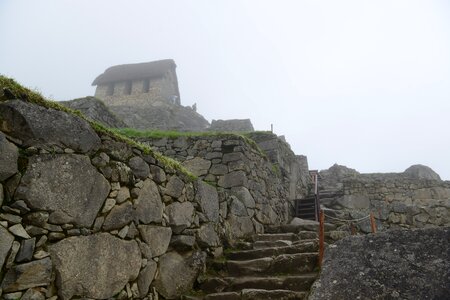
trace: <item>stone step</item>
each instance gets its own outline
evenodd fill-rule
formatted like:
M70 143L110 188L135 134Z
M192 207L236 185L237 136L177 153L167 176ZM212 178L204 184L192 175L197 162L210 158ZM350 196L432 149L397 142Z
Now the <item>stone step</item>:
M311 231L318 232L319 228L319 223L315 221L307 220L303 220L311 223L305 224L288 224L272 226L265 226L265 233L271 233L269 234L280 233L294 233L296 234L301 231ZM325 231L328 231L335 230L337 226L335 224L325 223L324 226L325 227Z
M289 240L278 240L276 241L257 241L253 243L253 249L260 249L276 247L280 247L289 246L293 244L293 242Z
M266 300L300 300L305 299L307 293L303 292L298 292L286 290L274 290L252 289L247 289L240 292L228 292L209 294L202 299L207 300L238 300L243 299L248 300L252 299L253 300L257 299Z
M303 253L308 252L310 253L318 251L318 244L317 240L307 240L303 241L299 241L290 246L274 247L258 249L249 250L241 251L232 251L226 254L227 259L232 260L249 260L261 258L266 257L270 257L277 256L282 254L286 254Z
M295 254L283 254L276 257L268 257L250 260L240 261L227 261L226 265L229 275L235 276L240 275L259 275L263 274L267 275L280 274L299 274L312 272L317 264L318 257L317 253L299 253Z
M299 240L304 240L317 239L319 235L318 232L310 231L300 231L298 234Z
M241 292L221 292L217 293L214 293L206 295L203 299L206 300L240 300L241 298Z
M258 234L254 236L254 241L271 241L286 240L293 241L297 239L298 239L296 234L292 233L276 233L274 234Z
M285 275L266 277L254 277L250 276L234 277L227 277L223 278L215 277L207 278L200 284L202 291L207 293L230 292L239 291L245 289L258 289L275 290L282 289L296 291L308 291L310 287L319 274L315 273L306 273L308 274L296 275Z
M252 299L253 300L257 299L260 300L301 300L306 298L307 293L303 292L298 292L287 290L274 290L252 289L247 289L242 291L242 299L248 300Z

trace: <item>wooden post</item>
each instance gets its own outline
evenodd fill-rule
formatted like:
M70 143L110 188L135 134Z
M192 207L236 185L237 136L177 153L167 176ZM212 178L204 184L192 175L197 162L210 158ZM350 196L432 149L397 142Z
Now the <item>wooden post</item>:
M319 256L318 261L319 267L321 267L324 253L324 214L323 210L320 210L319 215L320 216L319 220Z
M352 235L356 235L356 228L354 224L352 223L350 223L351 236Z
M370 213L370 220L372 233L376 233L377 232L377 228L375 220L373 213Z

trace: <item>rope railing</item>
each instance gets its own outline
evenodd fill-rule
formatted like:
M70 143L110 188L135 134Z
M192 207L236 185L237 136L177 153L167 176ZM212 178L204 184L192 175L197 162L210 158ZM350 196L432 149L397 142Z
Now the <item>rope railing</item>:
M330 216L325 214L323 210L320 210L319 215L319 266L323 265L322 264L323 257L324 253L324 239L325 227L324 229L325 217L326 217L333 220L351 225L355 224L353 223L358 223L367 219L370 219L371 229L372 233L376 233L377 232L377 228L375 220L373 213L368 214L368 215L361 218L348 220L346 219L342 219ZM352 229L352 233L353 235L353 231Z

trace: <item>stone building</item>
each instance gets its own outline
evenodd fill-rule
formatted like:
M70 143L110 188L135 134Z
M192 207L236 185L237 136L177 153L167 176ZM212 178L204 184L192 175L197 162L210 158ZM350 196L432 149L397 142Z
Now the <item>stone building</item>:
M103 101L109 106L124 105L131 104L135 105L144 104L147 102L167 102L180 105L180 96L176 71L176 63L171 59L167 59L157 61L142 63L128 64L113 66L107 69L93 81L92 85L97 86L95 96Z
M92 85L97 86L95 97L103 101L110 111L125 123L127 127L145 130L166 130L189 131L204 131L209 127L209 123L203 116L199 114L190 106L181 105L175 62L171 59L150 62L112 66L107 69L93 81Z

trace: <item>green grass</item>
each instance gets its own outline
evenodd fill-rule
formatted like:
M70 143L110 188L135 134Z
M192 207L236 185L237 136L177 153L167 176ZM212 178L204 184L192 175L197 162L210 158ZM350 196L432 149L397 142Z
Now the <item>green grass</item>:
M245 142L258 152L262 156L266 158L266 154L262 151L254 140L250 136L254 134L267 134L267 132L238 133L236 132L191 132L171 131L153 130L141 130L130 128L122 128L118 129L111 129L122 135L132 138L143 138L160 139L164 138L175 139L181 137L206 137L229 138L235 138L243 140Z
M95 131L102 134L105 134L117 140L125 143L142 151L144 154L151 155L167 167L175 171L178 171L186 175L189 180L195 180L198 178L187 170L178 162L155 151L149 147L133 140L117 131L106 127L99 123L88 119L79 111L68 108L56 102L44 98L40 93L27 88L19 84L13 79L0 75L0 102L15 99L19 99L42 106L48 108L57 110L72 114L77 116L88 122Z

